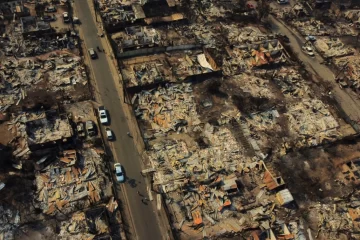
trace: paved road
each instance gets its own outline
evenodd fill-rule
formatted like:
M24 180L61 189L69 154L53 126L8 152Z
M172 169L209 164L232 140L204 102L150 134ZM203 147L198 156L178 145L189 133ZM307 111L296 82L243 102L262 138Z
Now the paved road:
M156 211L151 204L145 206L141 201L141 197L137 194L137 190L144 194L146 193L146 185L140 173L141 169L140 158L133 142L126 134L129 130L127 121L123 111L120 98L115 86L114 79L111 73L108 61L104 53L99 53L99 59L91 61L91 67L95 77L97 86L102 102L109 112L111 119L111 128L116 136L116 140L113 144L118 160L124 167L128 180L124 187L117 187L120 200L124 193L128 197L129 203L130 211L137 235L137 239L144 239L161 240L162 236L156 216ZM98 46L102 49L105 49L97 35L97 31L96 24L93 18L88 4L86 0L75 1L77 14L82 23L81 28L86 47L89 48ZM133 234L130 239L136 239Z
M332 93L343 109L348 116L350 116L351 120L357 121L360 120L360 102L358 96L353 92L349 89L341 89L335 81L335 76L331 69L325 65L320 64L323 60L321 56L317 55L315 58L307 56L301 49L301 48L305 42L305 40L300 34L284 25L281 21L270 15L269 18L270 24L271 22L273 32L277 33L281 33L287 35L290 40L290 45L293 51L298 54L299 59L305 63L309 71L314 74L320 76L328 85L333 87Z

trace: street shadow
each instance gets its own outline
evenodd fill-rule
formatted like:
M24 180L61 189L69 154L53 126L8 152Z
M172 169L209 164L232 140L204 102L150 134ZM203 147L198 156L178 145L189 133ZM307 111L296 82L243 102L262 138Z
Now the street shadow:
M137 187L137 184L135 179L133 179L127 178L127 183L133 188Z
M111 116L108 110L106 110L106 112L108 120L107 124L103 124L106 126L110 126L111 124Z

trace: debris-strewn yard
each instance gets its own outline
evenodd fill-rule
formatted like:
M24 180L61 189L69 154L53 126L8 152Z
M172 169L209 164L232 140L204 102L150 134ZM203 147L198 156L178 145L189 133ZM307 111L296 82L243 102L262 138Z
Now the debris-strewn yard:
M301 240L310 239L333 240L359 239L360 199L358 188L360 181L360 147L357 132L357 122L349 121L338 105L329 85L324 85L322 81L312 82L316 77L307 72L291 50L288 37L270 32L266 16L270 13L306 39L303 51L316 51L334 71L335 80L343 89L351 87L354 99L359 89L360 64L358 51L359 11L350 8L355 6L326 1L287 2L283 1L193 1L181 0L133 1L99 0L96 6L116 56L127 102L132 105L146 148L142 154L145 166L141 174L150 178L157 209L166 208L173 233L180 239L288 239ZM62 0L59 4L40 3L36 5L20 3L0 4L3 23L0 28L0 197L0 235L0 239L50 238L56 235L61 239L119 239L119 208L111 190L110 173L107 169L94 106L91 102L86 69L80 52L78 34L71 24L66 23L62 13L69 11L66 1Z
M348 216L345 224L334 222L345 216L345 212L338 212L320 219L311 218L308 210L321 211L321 206L327 209L333 200L352 193L352 187L343 187L337 176L342 171L328 159L318 154L310 154L302 161L294 161L309 152L326 151L345 139L353 139L356 131L346 122L331 98L324 96L329 86L316 85L311 81L312 77L299 65L293 55L287 52L288 44L285 36L272 34L260 24L253 24L268 6L262 1L249 1L236 6L229 2L208 1L199 3L192 2L187 5L189 23L168 24L167 31L182 32L190 41L185 43L180 36L174 40L174 45L164 45L163 26L143 27L122 27L120 22L115 22L122 30L112 35L120 58L120 70L127 86L139 125L147 146L146 155L148 166L143 172L152 176L154 190L165 199L171 222L177 235L184 239L216 238L237 236L242 239L259 239L263 236L272 239L303 239L308 238L335 239L333 234L327 234L338 225L343 232L354 226ZM297 4L270 10L310 40L306 43L327 58L338 59L356 54L356 50L342 42L341 35L352 34L353 30L344 28L346 24L340 21L331 27L311 17L306 5ZM356 162L345 166L352 174ZM110 11L104 10L104 19L109 20ZM197 44L202 44L201 51L196 52ZM171 51L172 47L177 50L182 46L183 51ZM325 223L324 227L316 224L321 221ZM352 232L337 235L341 238Z
M65 0L56 2L38 1L35 5L29 1L1 1L0 6L0 158L0 239L94 239L98 237L106 239L119 239L121 235L119 225L121 219L117 201L113 196L112 189L111 175L104 160L104 148L97 124L97 116L91 97L87 73L79 42L77 29L63 20L63 13L70 11Z

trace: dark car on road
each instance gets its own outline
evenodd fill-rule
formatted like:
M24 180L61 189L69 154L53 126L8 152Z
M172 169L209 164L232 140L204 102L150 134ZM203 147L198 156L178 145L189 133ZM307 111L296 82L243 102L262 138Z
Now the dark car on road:
M50 16L46 15L41 18L44 22L51 22L57 20L52 16Z
M97 54L95 50L93 48L89 48L91 49L88 49L89 54L91 58L92 59L96 59L97 58Z

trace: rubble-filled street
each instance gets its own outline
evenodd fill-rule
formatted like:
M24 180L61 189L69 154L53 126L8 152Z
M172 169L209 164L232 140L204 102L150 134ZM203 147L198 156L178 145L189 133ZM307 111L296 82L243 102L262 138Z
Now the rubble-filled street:
M156 0L139 1L117 0L48 0L26 1L0 0L0 194L0 239L153 239L340 240L360 239L360 169L360 97L360 18L359 1L283 0L226 1Z

